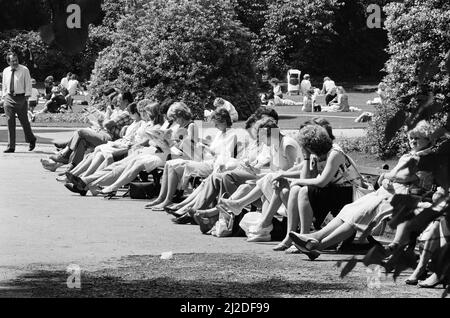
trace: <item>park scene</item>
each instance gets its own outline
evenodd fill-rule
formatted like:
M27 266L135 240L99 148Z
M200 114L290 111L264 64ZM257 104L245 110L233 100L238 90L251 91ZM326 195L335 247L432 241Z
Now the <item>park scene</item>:
M174 299L375 298L446 298L450 289L450 169L450 2L442 0L213 0L0 0L0 203L0 298L170 298ZM245 309L254 312L271 311L262 305ZM176 312L201 310L184 306L171 308Z

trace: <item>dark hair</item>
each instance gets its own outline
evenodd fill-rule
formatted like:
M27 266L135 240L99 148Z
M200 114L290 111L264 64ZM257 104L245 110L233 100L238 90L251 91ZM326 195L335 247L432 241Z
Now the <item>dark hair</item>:
M74 74L70 72L69 72L65 75L68 77L72 77L70 76Z
M163 107L159 104L151 104L147 106L146 105L145 110L148 111L150 119L152 120L154 125L162 125L164 122L164 114L161 110L161 107Z
M161 115L164 116L164 114L166 114L169 108L174 102L174 101L171 97L164 99L160 104L159 108L160 108Z
M258 120L262 118L263 116L267 116L273 118L278 124L279 117L277 112L272 108L267 107L263 106L260 106L254 113Z
M226 109L222 108L220 108L213 112L213 113L211 116L211 120L216 122L225 123L226 123L227 127L231 127L232 125L232 121L229 113Z
M71 73L70 79L74 79L77 80L78 79L77 75L73 73L72 75Z
M177 108L179 109L175 109L174 113L174 117L177 118L181 118L188 121L192 119L192 113L189 111L183 108Z
M260 131L262 129L266 129L267 134L265 135L269 138L271 138L272 133L272 129L279 129L279 128L275 120L272 118L271 118L266 117L261 119L256 122L256 127L258 131L258 139L260 134L259 130Z
M298 142L301 147L305 147L309 149L313 154L320 156L327 154L331 150L333 143L326 130L326 129L319 125L316 124L312 125L307 125L301 129L298 135Z
M276 85L277 84L279 83L279 79L277 78L272 78L269 82Z
M302 124L300 126L299 130L308 125L318 125L324 127L332 141L335 140L335 136L333 134L331 125L329 121L322 117L315 117L310 120L306 121Z
M247 120L245 123L245 129L248 129L254 125L257 121L258 120L255 114L252 114Z
M17 57L18 60L19 58L19 57L17 53L12 51L9 51L6 55L6 60L9 64L10 58L12 56Z
M127 106L128 113L129 112L131 114L136 114L136 113L140 115L140 113L138 111L137 103L135 102L132 103Z
M122 97L123 99L128 101L129 103L133 103L134 99L132 94L130 93L132 92L127 91L122 93Z

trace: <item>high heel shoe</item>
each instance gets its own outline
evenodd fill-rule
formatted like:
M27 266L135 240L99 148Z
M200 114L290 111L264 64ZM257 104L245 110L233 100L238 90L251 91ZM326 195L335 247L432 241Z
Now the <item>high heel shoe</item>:
M82 196L86 196L87 192L88 191L78 189L76 186L70 183L66 183L65 186L68 190L74 193L77 193L81 195Z
M420 280L424 280L426 279L426 275L427 273L426 269L422 269L424 270L420 271L419 275L415 276L418 278L411 278L411 276L405 280L405 283L408 285L417 285L419 281Z

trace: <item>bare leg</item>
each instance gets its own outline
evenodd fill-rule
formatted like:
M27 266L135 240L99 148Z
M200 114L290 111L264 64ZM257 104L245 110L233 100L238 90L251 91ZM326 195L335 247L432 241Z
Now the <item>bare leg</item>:
M255 185L245 184L243 184L238 187L238 188L230 197L229 199L236 200L244 197L251 192L251 190L255 188Z
M181 179L182 173L182 171L180 175L176 170L177 169L169 168L168 171L167 189L165 190L167 191L166 196L162 202L154 206L156 208L163 208L171 204L172 202L172 198L174 195L177 189L179 183Z
M248 194L243 197L239 199L234 200L228 199L222 199L221 202L223 203L233 211L237 212L242 210L245 206L259 199L260 199L263 194L261 190L257 185L255 188L251 190Z
M274 216L275 215L282 204L282 202L278 194L279 193L274 193L271 198L269 203L267 205L267 209L263 209L262 212L262 219L260 225L261 229L269 226L272 224L272 220Z
M355 231L355 230L350 224L344 223L340 220L339 220L343 224L340 226L329 235L323 239L320 243L316 248L320 250L332 246L341 242L352 236Z
M284 199L284 201L287 196L287 235L279 245L283 245L287 247L292 246L292 241L289 235L289 231L297 231L298 226L300 221L298 210L298 194L301 188L300 186L295 186L290 189L282 189L281 195Z
M82 162L77 165L71 172L73 175L77 176L81 176L88 168L92 161L93 156L91 155L89 155L85 157Z
M88 168L84 173L83 176L88 176L92 174L99 169L100 165L104 162L105 158L101 152L99 152L93 156L93 158L91 161L91 163Z
M139 159L130 163L125 170L115 182L111 185L102 190L103 193L107 193L111 192L116 191L121 187L131 182L138 176L140 172L146 170L146 166L150 163L147 161L151 160L151 168L147 169L151 171L162 164L161 158L155 156L151 158L145 158Z
M167 162L164 167L164 170L161 179L161 187L160 192L157 198L149 202L146 206L147 207L154 206L159 204L164 201L167 195L168 181L169 170L169 166Z
M303 187L299 190L298 195L298 210L300 218L300 233L302 234L306 234L310 232L311 225L313 220L313 211L310 204L308 196L308 189L307 187Z

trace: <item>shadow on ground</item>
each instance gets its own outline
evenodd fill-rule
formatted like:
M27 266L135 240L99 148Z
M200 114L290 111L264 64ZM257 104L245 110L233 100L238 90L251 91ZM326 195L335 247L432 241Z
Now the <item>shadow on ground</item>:
M307 297L313 295L341 295L351 290L359 290L357 284L340 280L337 276L331 281L327 274L312 278L308 273L308 266L304 266L304 273L298 266L303 265L298 256L288 257L288 262L279 259L253 257L240 254L175 254L172 259L164 260L154 256L132 256L104 265L104 269L81 272L81 289L69 289L66 284L70 274L64 270L42 266L32 267L15 278L0 285L0 297L119 297L180 298L226 297L236 298ZM293 268L294 260L297 265Z

